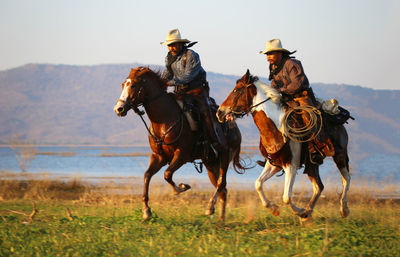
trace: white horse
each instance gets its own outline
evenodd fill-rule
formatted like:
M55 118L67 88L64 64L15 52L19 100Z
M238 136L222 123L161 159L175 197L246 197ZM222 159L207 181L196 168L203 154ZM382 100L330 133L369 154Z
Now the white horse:
M248 71L242 78L238 80L236 86L219 108L217 114L219 120L221 121L234 119L250 112L260 133L260 151L267 160L261 174L255 182L255 187L264 206L270 209L275 216L279 215L279 207L267 199L263 191L263 183L278 172L283 169L285 174L285 181L283 197L283 202L289 205L294 213L302 218L306 219L310 218L314 207L324 187L319 174L319 166L310 162L309 158L304 158L305 149L301 143L290 140L282 134L281 130L284 114L281 103L281 95L273 88L254 77ZM335 125L335 133L329 135L335 148L335 153L333 159L340 172L342 177L343 191L340 200L340 208L342 217L348 216L350 211L347 205L347 192L350 185L349 162L347 151L348 135L343 125ZM294 184L297 171L303 163L305 166L304 173L307 174L313 186L313 195L306 208L298 208L291 200L293 184Z

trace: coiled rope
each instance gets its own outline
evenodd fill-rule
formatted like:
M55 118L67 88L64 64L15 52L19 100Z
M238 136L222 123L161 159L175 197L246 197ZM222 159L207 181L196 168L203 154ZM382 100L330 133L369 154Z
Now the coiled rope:
M321 132L322 126L322 115L320 111L316 108L312 106L297 106L299 107L290 108L285 114L283 118L283 130L286 136L291 140L301 143L310 141L314 139ZM308 115L309 119L308 122L304 120L301 122L298 121L299 117L302 119L302 115Z

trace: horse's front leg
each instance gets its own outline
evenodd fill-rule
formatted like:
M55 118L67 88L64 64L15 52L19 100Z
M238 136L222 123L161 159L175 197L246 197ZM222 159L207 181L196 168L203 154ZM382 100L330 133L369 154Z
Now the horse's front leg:
M278 216L280 214L279 207L267 199L263 191L263 183L269 179L274 175L281 170L281 168L276 166L271 165L269 162L267 162L261 174L257 179L255 183L255 188L259 196L263 206L269 209L274 216Z
M164 173L164 179L169 183L173 190L175 195L181 194L180 193L188 190L191 188L190 185L181 183L178 187L173 180L173 176L174 172L182 166L186 161L185 156L184 157L182 153L179 149L177 150L176 150L173 158L170 164L167 168Z
M223 153L220 153L220 154L219 177L218 177L216 189L209 201L206 212L206 215L212 215L215 211L215 205L217 201L218 196L225 193L225 200L226 198L226 176L229 164L229 157L227 152ZM219 219L223 221L225 218L225 203L224 201L221 212Z
M299 208L295 205L292 203L291 199L292 191L300 161L301 145L300 143L295 143L297 142L290 141L290 147L292 154L292 159L290 163L290 164L284 166L283 168L285 172L285 183L283 197L283 201L284 203L289 205L294 213L299 216L306 211L304 210L306 209Z
M144 175L144 185L142 201L143 205L142 210L142 218L146 220L152 217L151 209L148 204L149 199L148 195L149 191L149 186L152 176L158 172L165 163L160 156L157 155L153 153L150 158L149 165L149 166Z

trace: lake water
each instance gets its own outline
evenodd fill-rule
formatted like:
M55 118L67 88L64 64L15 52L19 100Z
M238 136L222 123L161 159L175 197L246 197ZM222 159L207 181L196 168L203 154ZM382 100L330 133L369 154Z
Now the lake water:
M95 182L100 180L116 178L122 179L136 177L142 179L147 166L150 152L149 147L97 147L89 146L71 147L50 146L46 147L33 147L37 152L27 168L27 172L31 174L40 173L46 173L51 176L68 177L77 177L90 182ZM377 154L358 163L351 163L352 169L352 183L359 181L368 181L376 183L387 182L399 185L400 179L400 156L396 155L383 155ZM230 167L228 174L228 186L237 185L248 187L253 187L254 182L261 172L263 168L256 166L248 170L243 174L238 174ZM178 170L174 175L174 179L177 183L195 181L208 183L208 178L206 170L199 174L192 163L188 163ZM0 171L4 171L21 172L19 162L14 151L9 147L0 147ZM327 181L341 186L341 176L331 160L327 159L321 167L320 171L323 181L327 186ZM262 160L260 154L256 151L251 151L245 148L245 152L240 156L249 164L254 166L256 160ZM163 172L166 166L154 176L152 181L163 181ZM274 183L283 183L284 176L280 177L276 177L269 179ZM301 179L307 180L306 176L300 176L303 170L299 170L297 180Z

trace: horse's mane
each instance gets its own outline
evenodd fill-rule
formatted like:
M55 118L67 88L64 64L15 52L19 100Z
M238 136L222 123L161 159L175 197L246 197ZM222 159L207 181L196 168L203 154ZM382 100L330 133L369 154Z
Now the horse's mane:
M161 76L161 72L158 70L159 71L154 71L147 66L147 67L140 66L140 67L131 70L131 72L130 77L134 79L135 80L139 80L139 78L146 75L159 81L158 85L159 84L162 87L164 91L166 91L168 86L166 82Z
M259 80L255 81L254 84L257 84L261 88L266 97L271 99L271 101L277 104L281 102L281 96L279 92L275 89L269 85Z
M250 74L249 75L248 79L247 77L247 82L251 84L256 84L261 88L263 92L266 97L271 99L271 101L277 104L279 104L281 99L281 96L279 92L275 89L269 85L259 80L259 78ZM238 83L240 80L240 79L236 82Z

